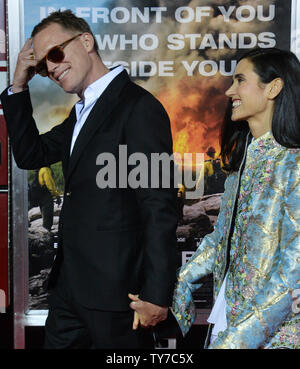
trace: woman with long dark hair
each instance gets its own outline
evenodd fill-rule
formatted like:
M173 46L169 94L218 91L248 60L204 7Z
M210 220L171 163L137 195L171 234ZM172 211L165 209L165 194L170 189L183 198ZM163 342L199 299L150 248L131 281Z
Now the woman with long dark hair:
M240 58L233 76L233 83L226 93L230 100L221 133L221 156L228 174L225 184L225 190L221 203L219 216L213 232L205 237L193 256L179 271L177 284L175 290L172 310L184 336L187 332L195 319L195 308L192 293L201 286L201 278L210 273L214 274L214 305L208 320L210 327L206 343L209 348L300 348L300 253L300 77L300 64L294 53L273 48L252 50Z

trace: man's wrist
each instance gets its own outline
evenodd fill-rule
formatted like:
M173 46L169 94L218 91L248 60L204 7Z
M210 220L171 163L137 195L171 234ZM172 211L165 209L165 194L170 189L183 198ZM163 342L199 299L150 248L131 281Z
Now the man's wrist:
M22 92L28 89L28 86L23 87L17 86L13 84L13 85L9 87L8 92L9 96L11 94Z

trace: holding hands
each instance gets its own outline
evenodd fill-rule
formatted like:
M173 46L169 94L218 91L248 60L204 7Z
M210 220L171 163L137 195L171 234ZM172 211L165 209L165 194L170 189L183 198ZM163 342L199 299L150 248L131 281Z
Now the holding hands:
M129 298L133 301L129 304L132 310L133 308L134 312L133 330L137 329L140 324L142 328L154 327L160 322L166 319L168 314L168 307L156 305L146 301L139 299L139 295L128 294Z

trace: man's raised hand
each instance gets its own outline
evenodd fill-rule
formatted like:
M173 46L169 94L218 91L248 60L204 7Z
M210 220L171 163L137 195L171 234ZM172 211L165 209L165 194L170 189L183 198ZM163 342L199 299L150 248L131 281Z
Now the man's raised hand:
M32 45L32 41L29 37L20 52L18 56L16 67L13 80L12 89L14 93L20 92L27 88L28 83L32 78L35 74L35 67L38 62L34 59L34 55Z

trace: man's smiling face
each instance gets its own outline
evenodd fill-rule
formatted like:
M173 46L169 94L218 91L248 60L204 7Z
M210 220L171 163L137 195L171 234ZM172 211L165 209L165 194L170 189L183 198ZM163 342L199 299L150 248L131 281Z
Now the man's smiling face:
M62 62L57 63L46 60L46 64L48 69L48 77L62 88L69 93L75 93L81 96L90 83L90 75L92 68L89 54L84 42L84 35L79 36L66 45L67 46L63 49L65 56ZM59 45L80 33L79 31L75 31L67 30L58 24L52 23L36 34L33 38L33 46L35 58L38 61L42 60L50 49L55 46Z

